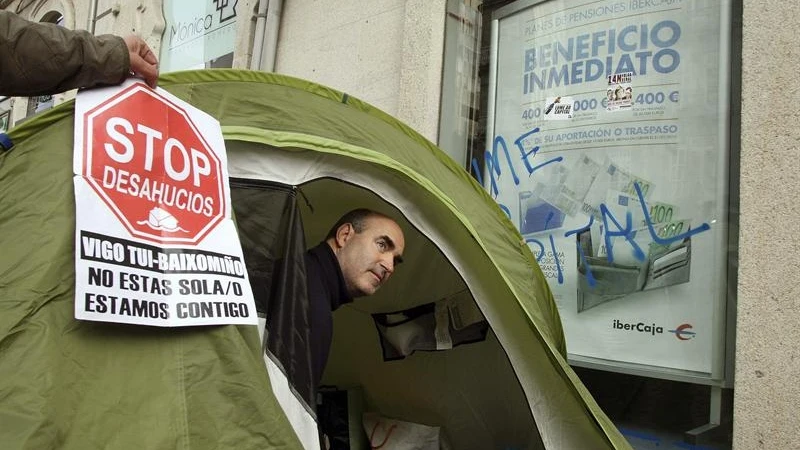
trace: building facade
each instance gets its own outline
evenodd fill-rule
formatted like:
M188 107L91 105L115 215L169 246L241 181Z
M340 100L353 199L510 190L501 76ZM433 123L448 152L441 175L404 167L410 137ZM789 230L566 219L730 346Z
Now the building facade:
M202 2L183 0L140 0L136 2L113 2L106 0L0 0L0 7L34 21L54 22L69 28L87 29L97 34L140 34L161 58L162 72L205 67L226 67L270 71L306 79L346 92L370 103L401 120L444 149L465 167L486 143L478 122L487 102L487 76L479 77L479 67L487 64L490 49L481 43L493 10L512 3L472 0L383 0L366 2L335 0L213 0ZM797 154L800 138L792 101L800 100L798 82L800 39L790 25L800 22L800 6L792 2L735 1L730 26L732 31L731 58L740 61L731 77L730 208L735 217L731 252L739 252L730 269L728 305L735 310L735 347L727 349L736 369L725 391L733 396L732 410L720 413L723 422L732 417L732 444L735 449L794 448L800 440L795 411L800 399L800 387L794 381L800 370L800 316L795 285L791 282L800 227L793 216L800 171ZM36 98L0 98L0 130L19 124L36 114L73 97L75 92ZM665 399L655 397L654 409ZM592 392L599 397L611 395L607 392Z

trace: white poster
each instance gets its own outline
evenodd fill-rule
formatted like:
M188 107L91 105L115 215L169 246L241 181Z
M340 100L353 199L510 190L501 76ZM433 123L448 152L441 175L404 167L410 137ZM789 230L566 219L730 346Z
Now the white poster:
M484 185L519 228L545 274L556 299L565 328L569 354L615 363L621 362L711 374L724 314L724 297L719 280L724 278L726 248L721 244L727 235L727 151L719 104L726 94L720 80L720 32L721 10L719 3L687 0L553 1L540 3L498 19L494 117L489 117L494 134L485 158Z
M165 73L173 71L205 68L207 64L218 58L231 54L234 50L236 31L235 27L238 10L238 0L166 0L163 7L166 21L159 64L160 72ZM232 67L227 63L223 65L208 64L208 67Z
M232 219L225 147L219 123L214 118L161 89L152 90L141 82L130 80L121 86L78 92L75 105L74 174L76 209L76 284L75 315L76 319L169 327L224 324L257 324L257 315L237 232Z

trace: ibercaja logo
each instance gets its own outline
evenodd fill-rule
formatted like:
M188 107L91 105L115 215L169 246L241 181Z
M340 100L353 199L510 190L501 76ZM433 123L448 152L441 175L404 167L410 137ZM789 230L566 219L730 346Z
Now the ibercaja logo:
M137 83L93 108L85 115L83 161L82 174L131 235L149 241L161 244L197 244L224 219L226 209L221 160L208 144L186 111L155 91Z
M616 330L636 332L653 336L659 335L664 333L664 328L654 323L649 324L642 322L635 322L627 323L615 318L612 323L612 328ZM674 334L678 340L683 341L691 340L696 335L691 324L685 323L678 326L674 329L667 330L667 332Z
M671 330L668 330L669 332L674 334L678 340L685 341L689 340L695 337L696 333L693 330L693 325L686 323L684 323Z

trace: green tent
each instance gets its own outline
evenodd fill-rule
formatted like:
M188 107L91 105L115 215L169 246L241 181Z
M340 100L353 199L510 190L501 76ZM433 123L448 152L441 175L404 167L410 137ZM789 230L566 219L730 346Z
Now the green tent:
M342 307L334 314L334 339L323 383L346 395L352 429L363 429L355 412L372 411L385 417L438 427L454 449L584 449L631 448L591 397L565 360L565 343L556 306L540 269L518 232L480 185L431 143L392 117L350 96L316 84L279 75L231 70L172 73L161 77L160 86L219 120L226 141L234 211L251 277L258 281L257 265L298 246L317 243L339 215L355 207L370 207L396 218L407 235L405 263L376 295ZM73 318L74 286L75 205L72 183L73 102L68 102L10 131L13 148L0 154L0 440L5 449L128 449L290 449L315 447L314 409L293 384L286 364L266 350L267 340L254 326L226 326L165 329L78 321ZM379 319L390 313L415 311L424 305L479 317L487 325L481 337L389 359ZM352 448L360 441L350 429Z

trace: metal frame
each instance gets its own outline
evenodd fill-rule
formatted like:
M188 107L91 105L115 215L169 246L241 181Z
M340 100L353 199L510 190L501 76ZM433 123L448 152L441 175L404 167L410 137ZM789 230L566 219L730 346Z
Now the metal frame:
M734 336L730 329L731 324L730 316L726 314L728 279L724 276L717 280L717 296L714 300L715 317L712 324L714 336L712 343L714 350L711 373L697 372L613 361L568 354L570 363L577 366L670 380L724 387L731 387L732 361L727 360L725 348L732 348ZM729 91L730 81L729 67L730 63L731 0L723 0L722 6L720 33L721 39L719 89L720 94L719 106L719 139L721 147L718 174L718 191L726 193L718 203L716 212L718 217L728 217L728 186L730 135L730 125L729 121L730 99ZM491 148L494 138L496 114L499 30L501 19L550 0L521 0L498 9L492 14L490 52L490 59L487 125L487 148ZM717 243L718 248L728 248L728 229L718 234ZM728 253L724 250L719 257L720 267L729 268Z
M714 299L714 315L712 319L712 356L711 373L697 372L613 361L568 354L569 363L575 366L696 384L708 385L711 389L709 423L685 433L685 441L696 444L711 436L726 431L730 424L722 422L722 389L733 387L736 308L736 288L729 285L736 280L736 259L727 251L719 251L718 263L725 273L716 280L717 294ZM731 165L736 163L731 158L731 74L732 28L733 0L723 0L721 5L720 24L720 54L718 139L720 144L718 171L718 192L722 193L715 211L718 217L727 219L727 228L718 233L716 244L718 249L727 249L735 232L732 228L735 218L730 209L736 199L730 199ZM523 10L550 0L520 0L493 11L491 25L487 128L487 148L492 148L495 131L497 91L498 51L500 20Z

